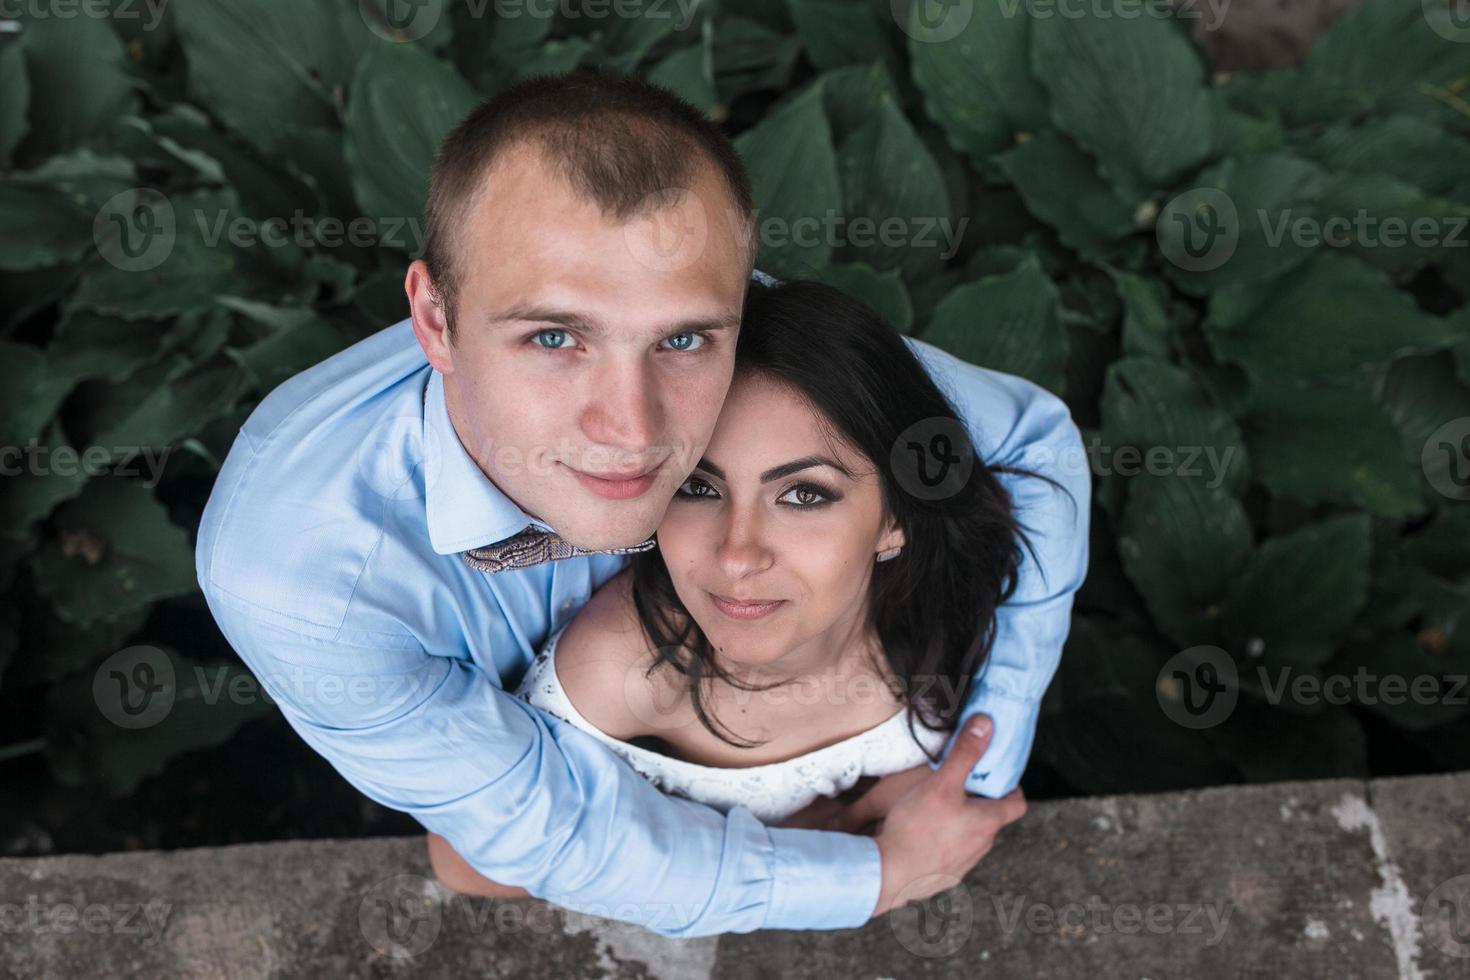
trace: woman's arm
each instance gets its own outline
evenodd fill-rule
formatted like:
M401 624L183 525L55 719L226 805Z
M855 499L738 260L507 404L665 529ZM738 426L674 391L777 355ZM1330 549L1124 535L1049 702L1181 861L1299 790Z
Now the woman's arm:
M460 894L472 896L496 898L507 900L518 900L533 897L524 888L500 884L481 875L458 855L446 839L436 833L428 832L427 839L429 860L437 879L446 887Z

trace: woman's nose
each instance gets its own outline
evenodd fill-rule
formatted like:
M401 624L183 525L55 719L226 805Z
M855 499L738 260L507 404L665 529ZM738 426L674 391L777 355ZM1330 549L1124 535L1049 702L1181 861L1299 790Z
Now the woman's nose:
M732 577L744 576L767 567L772 563L773 551L766 537L766 530L757 515L735 511L732 507L716 556L722 567Z

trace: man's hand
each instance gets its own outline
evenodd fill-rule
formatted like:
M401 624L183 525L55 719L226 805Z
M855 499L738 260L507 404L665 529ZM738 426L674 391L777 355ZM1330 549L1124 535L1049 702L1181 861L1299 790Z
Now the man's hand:
M956 739L945 762L926 776L907 769L886 792L897 798L877 798L864 810L855 810L853 820L878 812L886 813L875 834L882 860L882 885L874 917L913 901L920 901L958 884L975 864L989 852L1000 829L1022 817L1027 809L1020 788L997 800L968 795L964 783L989 744L994 727L989 716L974 716ZM866 795L853 806L861 806L869 799Z

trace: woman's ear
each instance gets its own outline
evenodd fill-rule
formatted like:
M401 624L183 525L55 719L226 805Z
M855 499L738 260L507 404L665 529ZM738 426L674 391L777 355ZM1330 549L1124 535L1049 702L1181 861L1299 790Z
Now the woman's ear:
M883 537L879 539L877 551L882 552L902 547L907 542L903 530L894 519L890 519L887 529Z

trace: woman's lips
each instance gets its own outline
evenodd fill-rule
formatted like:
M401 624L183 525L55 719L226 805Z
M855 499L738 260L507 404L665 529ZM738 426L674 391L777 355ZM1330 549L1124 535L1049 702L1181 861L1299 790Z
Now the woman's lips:
M774 600L755 603L742 603L711 593L707 593L716 607L724 614L734 619L743 620L751 620L763 618L771 613L784 604L786 600Z

